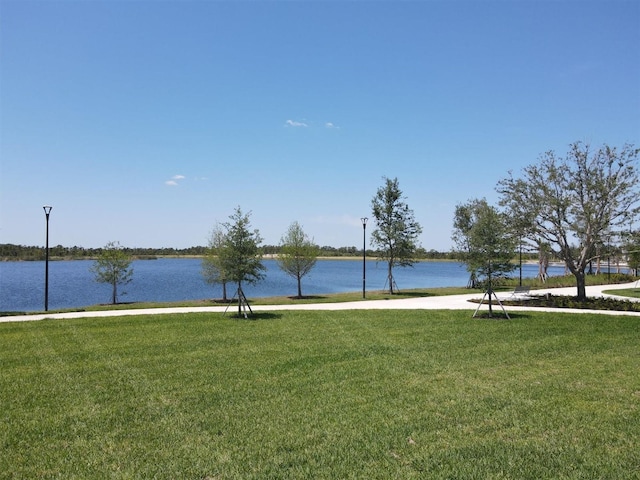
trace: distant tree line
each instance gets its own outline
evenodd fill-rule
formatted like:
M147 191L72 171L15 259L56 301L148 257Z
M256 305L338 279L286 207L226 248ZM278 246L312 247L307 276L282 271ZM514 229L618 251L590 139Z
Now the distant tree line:
M152 258L166 256L204 256L207 251L207 246L195 246L181 249L167 247L161 248L131 248L123 247L123 251L132 257L138 259ZM43 246L29 246L10 244L0 244L0 261L40 261L45 259L45 250ZM49 248L51 259L94 259L102 255L103 247L95 248L88 248L76 246L68 247L57 245ZM344 247L319 246L319 257L362 257L362 249L354 246ZM440 252L434 249L428 250L418 247L416 254L417 259L432 260L460 260L460 255L456 252ZM282 250L282 245L264 245L260 247L262 254L267 256L280 254ZM369 258L377 258L378 252L372 249L367 249L366 254ZM535 254L526 254L525 259L538 259Z
M154 258L160 256L198 256L203 255L206 251L206 247L202 246L197 246L181 249L167 247L161 248L131 248L123 247L122 251L128 255L135 258ZM11 244L0 244L0 259L4 261L20 260L27 261L45 260L45 248L41 246L27 246ZM68 247L58 245L49 247L50 259L94 259L100 256L103 252L104 248L88 248L76 246Z

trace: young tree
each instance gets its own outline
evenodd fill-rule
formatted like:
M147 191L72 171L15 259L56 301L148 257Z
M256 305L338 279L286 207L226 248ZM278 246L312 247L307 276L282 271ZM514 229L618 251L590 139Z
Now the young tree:
M216 223L209 239L208 246L205 255L202 260L202 273L206 282L213 285L220 284L222 287L223 298L222 296L223 303L227 301L227 290L226 288L228 279L226 274L222 268L221 256L221 252L225 245L226 236L222 226Z
M568 154L563 158L550 151L541 157L539 163L525 167L522 178L515 178L511 172L508 177L499 182L497 189L501 196L501 204L507 207L512 218L531 218L528 230L530 238L534 241L538 239L549 244L554 255L563 260L569 270L576 278L578 300L586 300L585 269L596 256L595 245L624 224L628 225L640 210L640 197L637 161L640 150L625 144L620 150L606 145L594 150L579 141L570 146Z
M383 177L385 184L377 190L376 194L372 200L372 213L377 225L371 236L371 244L379 249L379 258L388 263L387 278L390 294L394 293L393 267L397 266L402 267L413 266L418 245L418 237L422 231L420 224L415 220L414 213L405 202L405 198L400 190L397 178L391 179Z
M631 274L638 276L640 268L640 229L639 231L631 232L625 235L625 241L624 250L626 254L626 261Z
M118 285L128 284L131 280L133 275L133 269L131 266L132 258L122 248L117 242L109 242L102 250L94 263L90 269L95 276L96 282L112 284L112 304L117 304L118 289Z
M307 236L298 222L294 221L290 226L280 242L280 252L277 258L278 264L283 271L297 280L297 298L302 298L301 283L301 279L310 272L315 265L319 254L319 247Z
M226 231L224 245L219 251L220 269L224 273L227 280L237 284L239 297L242 293L242 282L253 284L263 279L265 267L262 263L259 248L262 239L257 229L250 231L250 213L244 215L239 205L230 217L230 221L222 224ZM239 300L238 313L241 314L241 304Z
M474 224L474 213L478 206L479 200L472 200L464 204L460 204L456 206L454 217L452 239L456 247L456 255L465 260L471 251L470 238L470 232ZM474 269L466 268L471 274L466 288L478 288L478 278Z
M454 230L453 237L463 261L471 275L475 279L480 278L485 280L489 297L489 315L492 316L492 303L493 281L495 277L509 273L517 267L511 261L515 254L517 239L509 230L506 217L487 203L485 199L479 200L475 199L456 207L454 222Z

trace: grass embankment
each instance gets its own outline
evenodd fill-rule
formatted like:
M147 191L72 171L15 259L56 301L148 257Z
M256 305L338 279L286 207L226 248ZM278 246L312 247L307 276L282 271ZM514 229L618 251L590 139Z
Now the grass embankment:
M0 324L0 402L2 406L0 476L7 478L180 478L184 479L485 478L552 479L559 478L636 478L640 473L640 399L638 338L640 329L638 318L536 313L516 314L511 321L471 320L469 312L399 311L299 312L260 313L255 320L239 320L217 314L168 315Z
M310 295L299 298L292 296L281 296L249 298L250 305L287 305L317 303L329 303L352 302L366 300L382 300L477 293L482 294L485 290L460 287L440 287L432 288L404 289L396 292L392 295L385 291L366 291L366 299L362 299L362 291L341 293ZM219 299L201 299L170 302L139 302L111 304L103 304L60 310L49 310L49 313L59 313L79 311L123 310L177 307L221 306L228 305ZM522 283L529 286L533 289L544 288L570 287L575 286L575 276L566 276L550 277L545 283L533 278L525 278ZM621 283L626 283L638 278L625 275L613 274L609 277L604 275L590 275L586 277L586 285L595 285ZM519 282L518 278L501 279L493 288L499 292L512 290ZM616 290L615 295L635 296L637 292L633 288L630 295L625 294L626 290ZM21 315L27 312L0 312L0 316ZM29 312L34 314L46 312Z
M523 278L522 285L529 286L534 289L547 288L576 287L576 282L575 276L571 275L557 276L549 277L544 283L536 278ZM624 274L611 274L585 275L585 282L587 286L613 284L626 283L634 281L639 278ZM504 289L512 288L519 284L519 278L512 278L500 282L500 286Z
M603 290L603 293L619 296L636 298L640 298L640 283L637 288L626 289L608 290Z
M83 307L49 311L48 313L59 313L81 311L125 310L138 309L181 307L228 306L232 299L229 295L228 302L224 302L220 299L189 300L172 302L139 302L111 304L102 304ZM362 301L362 291L355 292L324 294L304 296L300 298L293 296L281 296L249 298L250 305L288 305L322 303L336 303ZM469 289L457 287L448 287L444 288L414 289L397 292L392 295L383 291L367 291L365 300L374 300L397 299L432 296L464 294L473 293L482 293L481 289ZM27 312L0 312L0 316L19 315ZM233 305L237 305L237 299L233 299ZM30 313L46 313L42 312L28 312Z
M384 300L435 296L469 294L474 293L483 294L484 288L472 289L464 287L440 287L434 288L401 289L392 295L385 291L367 291L364 300L361 291L303 296L303 298L298 298L294 296L279 296L249 299L251 305L287 305L315 303L330 303L353 302L365 300ZM219 300L205 299L201 300L174 302L141 302L112 305L97 305L84 308L85 311L99 310L156 308L169 307L226 305ZM530 286L532 289L569 287L576 286L574 275L550 277L545 283L535 278L524 278L521 284ZM598 285L610 283L626 283L635 279L626 275L613 274L609 277L602 275L590 275L586 277L586 285ZM519 284L519 279L515 278L501 280L495 288L496 291L509 291ZM619 295L625 295L622 293L615 293ZM622 289L615 292L623 292Z

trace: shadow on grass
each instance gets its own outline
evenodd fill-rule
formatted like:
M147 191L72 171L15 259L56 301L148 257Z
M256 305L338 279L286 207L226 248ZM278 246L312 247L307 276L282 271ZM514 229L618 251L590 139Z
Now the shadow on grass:
M287 298L291 300L323 300L327 298L326 296L316 295L305 295L301 296L288 296Z
M488 312L481 312L471 318L475 320L486 320L507 321L520 320L530 318L530 315L518 313L509 312L509 318L502 312L498 312L494 311L491 317Z
M406 298L412 298L427 297L440 296L434 293L421 291L400 291L393 294L385 293L377 294L387 297L387 299Z
M278 313L268 312L256 312L249 314L247 314L247 318L244 317L244 315L238 315L237 310L236 312L230 313L225 314L225 317L235 320L245 320L249 321L268 320L274 320L282 318L282 314Z

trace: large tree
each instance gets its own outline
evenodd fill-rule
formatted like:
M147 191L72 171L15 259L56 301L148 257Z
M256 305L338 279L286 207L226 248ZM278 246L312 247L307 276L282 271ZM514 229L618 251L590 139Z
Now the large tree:
M302 299L301 279L309 273L315 265L319 254L319 247L305 233L301 225L295 220L289 227L285 235L281 238L280 249L277 259L280 268L287 274L296 279L297 283L297 297Z
M132 280L133 270L131 266L132 260L131 256L125 252L118 242L109 242L101 251L90 269L98 283L109 283L112 287L112 304L116 304L118 296L118 285L128 284Z
M394 293L394 287L393 268L397 266L402 267L413 266L418 246L418 238L422 231L420 224L415 219L414 214L407 204L399 185L397 178L391 179L383 177L384 185L379 188L372 200L372 214L376 223L376 227L372 233L371 244L378 248L380 260L387 262L387 280L390 295Z
M227 302L227 287L228 277L223 268L221 260L221 252L225 245L226 239L226 235L221 225L217 223L212 231L208 242L208 246L205 254L202 260L202 274L206 282L213 285L221 284L222 288L222 298L223 302Z
M508 274L517 267L512 262L518 240L509 229L506 216L493 207L489 205L485 199L475 199L456 206L454 221L454 229L452 237L462 260L466 265L474 284L476 279L482 279L485 283L489 298L489 315L492 315L492 300L494 279L499 276Z
M639 212L640 193L638 189L639 180L637 163L640 150L628 144L619 149L607 145L594 149L587 144L577 142L570 145L568 153L563 158L551 150L540 157L538 163L525 167L520 178L514 177L512 172L498 183L497 189L501 196L501 204L507 207L512 218L530 218L527 233L533 242L541 241L550 245L554 255L563 260L576 279L578 300L586 300L585 268L597 257L595 246L624 225L629 225Z
M225 231L225 239L223 247L219 250L220 268L225 274L227 280L237 284L239 298L238 313L241 313L242 282L253 284L263 279L265 267L262 263L262 256L259 249L262 239L257 229L251 230L250 219L250 213L244 214L238 205L230 217L230 221L223 224Z

